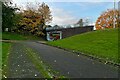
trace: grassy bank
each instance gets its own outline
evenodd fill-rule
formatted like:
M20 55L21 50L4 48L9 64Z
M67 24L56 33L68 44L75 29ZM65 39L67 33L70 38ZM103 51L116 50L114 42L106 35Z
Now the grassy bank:
M2 64L4 65L10 52L11 44L12 43L6 43L2 42Z
M2 35L2 39L5 40L43 40L43 38L32 35L23 35L15 33L5 32L3 32Z
M49 42L47 43L54 46L58 46L64 48L73 50L77 51L82 52L85 54L91 55L102 58L108 61L112 61L116 63L119 63L118 56L118 29L105 29L107 30L102 30L90 32L85 33L74 36L60 40L56 41Z

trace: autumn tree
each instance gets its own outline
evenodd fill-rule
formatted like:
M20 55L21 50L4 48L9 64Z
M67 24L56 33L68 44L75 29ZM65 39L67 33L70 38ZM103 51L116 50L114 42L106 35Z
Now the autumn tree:
M42 18L41 22L41 24L42 22L41 27L43 30L47 27L46 24L50 23L50 22L52 19L52 17L50 9L48 5L44 3L42 3L38 8L38 13L40 14Z
M19 25L18 29L20 33L21 31L27 33L31 33L37 35L45 35L45 31L44 33L46 27L49 27L45 25L50 22L52 20L51 16L52 17L50 13L51 13L49 8L48 5L47 5L44 3L43 3L37 8L32 8L34 7L30 5L32 4L27 4L27 9L22 11L21 13L22 17L23 17L19 23L20 27Z
M18 28L16 27L19 27L18 23L20 22L23 17L22 16L19 12L17 12L14 14L13 21L13 26L11 30L13 31L14 30Z
M39 31L39 26L41 23L41 16L37 13L34 11L30 9L28 10L24 10L21 14L23 18L20 20L18 29L19 31L18 32L22 31L22 32L35 34L38 35L43 35L42 31L40 29Z
M112 10L108 10L104 12L99 16L101 17L98 17L98 18L95 25L97 30L101 29L110 28L114 28L114 22L115 22L115 28L119 27L118 20L119 22L118 17L118 10L114 10L110 9ZM114 21L114 20L115 20L115 21Z

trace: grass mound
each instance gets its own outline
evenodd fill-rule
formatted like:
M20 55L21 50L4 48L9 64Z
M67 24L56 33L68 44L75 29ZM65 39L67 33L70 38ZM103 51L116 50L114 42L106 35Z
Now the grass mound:
M104 30L101 30L89 32L77 35L71 37L56 41L49 42L47 43L54 46L58 46L64 48L73 50L85 53L86 54L96 56L102 58L106 60L116 62L114 63L119 63L118 56L118 29L108 29Z

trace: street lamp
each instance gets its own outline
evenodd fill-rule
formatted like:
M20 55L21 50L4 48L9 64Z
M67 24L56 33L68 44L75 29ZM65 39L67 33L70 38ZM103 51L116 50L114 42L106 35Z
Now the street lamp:
M114 13L113 17L114 15L113 20L113 28L115 28L115 0L114 1Z

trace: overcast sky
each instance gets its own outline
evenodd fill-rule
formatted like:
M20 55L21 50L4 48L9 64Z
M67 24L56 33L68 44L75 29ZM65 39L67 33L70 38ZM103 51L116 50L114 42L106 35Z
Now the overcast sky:
M95 23L95 22L102 12L108 9L112 9L113 7L113 0L72 0L66 1L68 0L64 1L66 0L13 0L13 2L17 4L19 6L23 6L24 9L27 2L35 3L36 2L41 2L45 1L46 3L47 4L48 4L50 8L52 13L53 19L51 23L53 25L57 24L58 25L64 25L73 24L77 22L80 18L89 18L91 23ZM116 1L116 6L117 4L117 0Z

